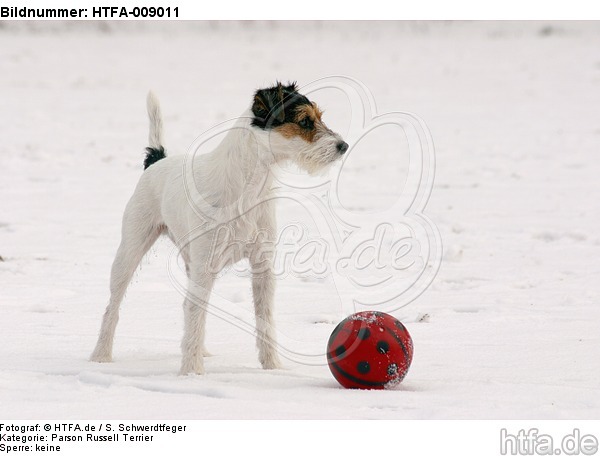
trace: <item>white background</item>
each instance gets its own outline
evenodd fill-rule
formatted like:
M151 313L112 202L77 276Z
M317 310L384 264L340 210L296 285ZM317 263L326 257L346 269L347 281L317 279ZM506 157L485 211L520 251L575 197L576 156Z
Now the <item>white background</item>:
M3 95L0 154L2 204L0 212L1 341L0 400L3 419L300 418L554 418L581 419L597 418L600 402L597 392L600 352L598 336L598 170L600 71L597 49L600 35L598 23L466 23L178 24L160 25L129 23L120 26L109 24L8 23L0 31L0 85ZM369 86L381 111L413 111L427 122L436 143L438 165L436 184L427 213L440 227L447 255L433 287L402 314L415 342L415 360L407 378L398 390L378 392L340 390L325 366L307 366L286 362L286 370L268 373L258 369L252 336L218 319L209 319L207 375L202 379L177 377L181 328L180 297L166 277L165 262L171 246L165 241L158 244L137 275L125 301L116 341L114 365L94 365L87 362L107 298L109 269L118 241L121 212L139 176L147 129L143 99L148 88L154 88L163 102L169 152L181 154L198 134L217 122L240 114L253 90L278 78L305 83L328 74L349 74ZM341 317L318 284L282 283L278 287L277 318L281 332L318 350ZM394 168L373 152L372 163L384 173L369 172L358 157L355 172L374 200L391 196L379 182L394 182ZM250 308L248 284L238 277L225 277L218 290L242 308ZM326 105L326 121L343 131L344 108ZM388 147L385 138L378 138L382 151Z

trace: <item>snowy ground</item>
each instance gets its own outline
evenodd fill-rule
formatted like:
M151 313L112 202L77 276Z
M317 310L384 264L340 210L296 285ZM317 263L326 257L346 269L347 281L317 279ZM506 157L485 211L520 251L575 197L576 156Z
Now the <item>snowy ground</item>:
M600 23L583 23L231 24L49 24L0 24L0 194L0 414L2 418L190 418L598 418L600 411L600 242L599 227L600 176ZM437 180L426 212L440 229L445 249L443 265L430 289L401 312L415 342L415 360L403 385L392 391L352 391L340 389L325 365L310 366L287 360L283 371L267 372L259 369L252 335L227 321L209 316L207 374L200 378L177 377L182 326L181 298L165 271L171 245L162 240L146 258L125 299L117 333L114 364L102 365L88 363L108 296L108 271L118 243L122 210L139 177L147 133L144 94L152 87L162 99L168 150L182 152L204 129L242 113L254 88L279 78L304 83L335 73L360 79L373 93L380 111L412 111L425 120L436 142ZM277 319L281 333L311 352L320 351L342 314L319 284L285 279L278 282ZM364 202L385 200L396 189L397 169L375 153L354 163L355 180L345 190L347 199ZM238 305L232 312L250 312L249 284L235 275L223 277L217 291ZM343 132L343 108L322 100L329 123ZM390 143L383 135L374 142L385 149Z

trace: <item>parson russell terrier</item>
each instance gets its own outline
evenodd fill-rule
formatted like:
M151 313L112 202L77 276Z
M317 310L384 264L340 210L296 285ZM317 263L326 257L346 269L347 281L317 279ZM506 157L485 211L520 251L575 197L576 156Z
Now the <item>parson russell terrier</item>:
M181 374L204 374L203 356L207 355L204 345L206 311L215 277L215 260L221 269L236 260L219 258L219 252L227 248L228 237L219 238L220 228L225 227L235 234L236 239L247 239L247 244L241 255L248 259L252 275L252 288L256 319L257 345L260 363L265 370L281 367L276 346L273 306L275 283L272 267L276 232L275 207L275 193L272 187L273 165L289 160L310 174L318 173L340 158L349 148L340 135L330 130L322 121L322 113L316 104L298 92L296 84L277 85L256 91L250 108L227 133L223 140L212 152L194 157L191 163L184 154L166 157L162 139L162 120L158 100L152 93L148 93L147 106L150 122L149 145L144 163L145 169L123 215L121 242L112 266L110 281L110 300L104 315L98 341L90 360L98 362L112 362L113 339L119 316L119 307L130 281L142 258L160 235L165 234L177 245L186 267L188 286L183 305L184 315ZM195 194L189 191L189 182L184 177L186 168L192 172Z

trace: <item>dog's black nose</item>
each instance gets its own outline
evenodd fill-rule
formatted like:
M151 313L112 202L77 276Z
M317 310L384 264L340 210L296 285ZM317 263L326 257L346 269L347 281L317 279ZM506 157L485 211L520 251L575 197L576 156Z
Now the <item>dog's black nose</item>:
M348 150L349 146L346 142L343 141L338 143L337 144L336 146L338 151L342 154L343 154Z

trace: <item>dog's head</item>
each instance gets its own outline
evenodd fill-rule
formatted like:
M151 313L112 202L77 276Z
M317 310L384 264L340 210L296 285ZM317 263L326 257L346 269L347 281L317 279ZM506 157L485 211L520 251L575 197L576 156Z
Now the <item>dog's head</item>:
M295 83L286 85L277 82L275 86L259 90L255 93L252 108L253 117L252 125L264 131L269 133L269 144L274 154L278 160L290 160L311 174L318 172L337 160L348 150L348 145L339 135L328 128L322 120L322 112L316 104L298 92Z

